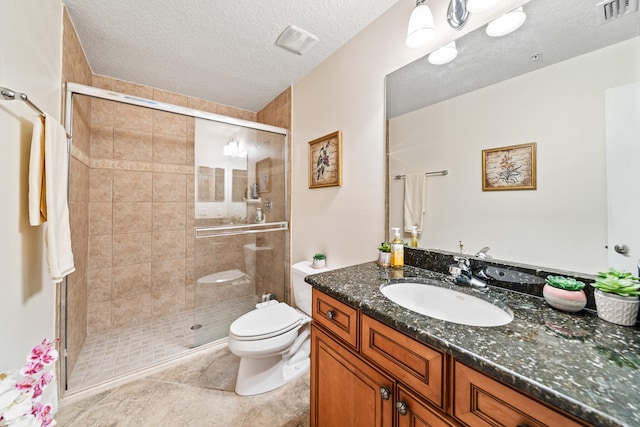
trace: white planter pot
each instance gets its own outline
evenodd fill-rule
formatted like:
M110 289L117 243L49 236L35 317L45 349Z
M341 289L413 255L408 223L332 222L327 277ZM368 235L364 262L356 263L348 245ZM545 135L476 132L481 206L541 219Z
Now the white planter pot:
M636 296L625 297L616 294L606 293L596 289L594 293L597 311L598 316L602 319L612 323L624 326L634 326L637 320L640 303L640 299Z
M321 269L326 267L326 259L316 260L318 259L313 259L312 262L312 267L317 269Z
M385 267L389 266L390 260L390 252L379 252L379 256L378 263L379 265Z

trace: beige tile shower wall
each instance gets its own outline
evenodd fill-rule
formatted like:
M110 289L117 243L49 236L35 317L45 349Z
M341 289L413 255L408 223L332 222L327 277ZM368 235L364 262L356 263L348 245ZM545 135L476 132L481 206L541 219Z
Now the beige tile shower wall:
M66 305L67 313L67 329L59 322L58 338L67 343L67 371L72 371L78 357L87 334L87 282L86 278L88 254L88 223L89 177L90 100L84 97L76 97L74 104L75 115L72 129L73 137L72 157L70 162L69 207L72 247L76 271L68 276L67 297ZM62 84L70 81L85 84L91 84L91 71L70 19L65 9L63 16L63 49ZM63 104L65 94L63 90Z
M194 172L193 149L194 118L96 99L92 99L89 191L88 332L100 332L148 318L192 308L194 304L193 270L198 268L193 236ZM93 86L173 104L255 121L256 114L151 88L96 75L93 80ZM232 251L215 262L231 266L243 256Z

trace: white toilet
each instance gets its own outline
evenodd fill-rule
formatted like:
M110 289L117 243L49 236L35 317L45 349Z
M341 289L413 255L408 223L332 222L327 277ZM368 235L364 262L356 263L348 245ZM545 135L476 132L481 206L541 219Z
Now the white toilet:
M292 287L297 309L283 303L274 302L269 305L254 310L241 316L232 323L229 330L228 345L231 352L241 358L238 373L235 390L238 395L254 395L273 390L306 373L310 365L310 330L308 325L311 320L311 286L304 281L305 276L329 270L329 269L314 269L307 260L292 265Z

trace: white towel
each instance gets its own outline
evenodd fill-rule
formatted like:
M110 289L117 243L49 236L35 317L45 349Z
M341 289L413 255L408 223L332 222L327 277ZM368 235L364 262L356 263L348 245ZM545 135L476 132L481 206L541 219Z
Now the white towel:
M68 144L65 130L60 123L46 114L45 123L44 153L47 215L47 226L45 237L50 275L54 283L60 283L65 276L75 271L73 255L72 253L67 194L68 183L69 161Z
M30 152L29 179L29 191L28 195L29 205L29 221L32 226L40 225L46 221L46 194L44 174L44 151L45 147L44 140L44 125L42 117L39 114L34 124Z
M405 177L404 212L404 232L411 232L413 227L416 226L418 232L422 232L423 216L425 212L426 186L426 177L424 173L418 173L414 174L407 174Z

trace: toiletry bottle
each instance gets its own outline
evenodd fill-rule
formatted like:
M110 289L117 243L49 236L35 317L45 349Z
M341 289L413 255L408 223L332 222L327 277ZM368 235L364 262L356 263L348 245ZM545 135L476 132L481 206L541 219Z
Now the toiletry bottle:
M418 246L417 226L413 226L412 228L411 237L411 241L410 246L413 248L417 248Z
M403 268L404 264L404 242L400 239L399 228L393 228L394 232L394 239L391 243L391 253L390 266L393 268Z

